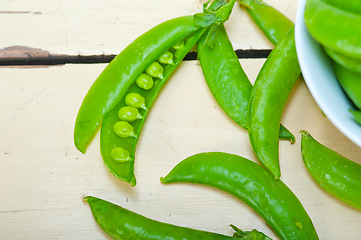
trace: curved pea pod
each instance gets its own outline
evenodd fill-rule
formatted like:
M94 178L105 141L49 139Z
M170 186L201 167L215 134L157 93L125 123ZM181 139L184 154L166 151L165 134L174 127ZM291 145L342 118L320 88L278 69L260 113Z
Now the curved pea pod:
M166 51L171 51L174 56L172 64L161 65L164 67L162 79L155 79L154 84L150 89L145 89L140 87L135 83L131 84L120 103L104 117L100 133L100 145L101 153L104 163L113 175L122 180L128 182L133 186L135 186L136 182L134 171L136 145L140 135L141 131L150 109L157 96L166 82L185 56L195 44L206 29L201 29L188 38L184 40L184 45L176 50L172 49L172 48ZM120 121L119 116L119 110L129 105L126 102L126 97L130 94L137 94L144 98L143 108L139 108L139 112L142 117L129 123L131 127L131 135L124 137L120 137L114 130L114 125ZM121 155L122 160L117 160L118 157L114 155L113 149L117 149L121 148L125 154Z
M258 0L238 0L246 9L248 13L259 28L267 38L273 45L277 45L278 43L286 34L292 27L294 25L292 21L283 14L273 7L262 1Z
M122 207L101 199L91 196L87 196L82 200L89 204L94 218L100 227L111 237L116 240L162 240L166 239L179 240L199 240L203 239L216 240L255 239L253 240L269 240L269 238L262 233L255 230L244 232L233 226L232 226L236 231L233 237L210 232L183 227L157 221L145 217Z
M337 8L350 12L357 14L361 14L361 1L357 0L336 0L324 0L324 2Z
M299 65L295 46L294 31L294 27L292 27L285 37L275 47L263 65L257 77L251 94L248 119L248 131L251 144L260 162L274 175L276 179L280 178L281 173L279 163L279 134L280 122L285 104L296 81L301 72Z
M159 55L164 57L164 53L170 52L173 57L171 62L160 63L159 58L148 66L141 75L141 81L136 81L130 85L124 93L125 97L121 99L119 103L104 117L101 129L100 137L101 153L105 164L112 174L118 178L129 183L134 187L136 183L134 172L134 165L136 146L138 140L144 123L148 113L154 101L164 85L185 56L192 48L207 29L207 27L203 27L186 38L182 39L180 44L178 38L175 43ZM144 98L144 107L140 111L141 117L137 120L131 121L127 128L116 128L119 121L119 111L129 104L126 101L128 95L135 93ZM198 16L195 21L200 22L202 18L206 18L205 25L210 27L218 24L218 21L226 21L236 0L233 0L228 3L220 5L212 12L213 5L206 11L211 11L210 13ZM215 20L211 17L209 21L209 16L217 15L220 11L226 13L223 17ZM126 136L122 132L130 133ZM121 126L126 126L122 122ZM214 4L218 3L217 0Z
M355 105L357 108L361 109L361 74L359 73L354 72L342 66L335 62L332 62L333 69L338 80L341 86L347 95Z
M337 198L356 208L361 209L361 174L360 176L361 169L361 165L346 158L326 147L317 141L306 131L302 130L300 132L302 136L301 141L301 151L303 160L309 172L314 179L323 189Z
M361 126L361 111L359 110L350 110L350 111L352 114L356 122Z
M242 67L230 41L223 25L221 25L216 31L212 46L210 46L206 43L208 35L205 33L197 43L198 58L207 84L214 98L227 115L240 126L247 130L248 126L247 121L248 115L249 101L253 87ZM279 134L280 139L284 139L288 140L293 144L295 140L295 136L282 125L280 125Z
M330 5L321 0L308 0L306 4L304 17L307 28L312 37L322 45L350 57L361 59L361 15L348 12Z
M280 180L274 179L273 175L261 166L254 162L237 155L219 152L211 152L207 153L200 153L189 157L177 164L165 177L161 178L161 183L171 183L180 182L201 184L217 188L232 195L245 203L252 208L262 217L281 239L318 239L316 231L310 218L299 200L287 186Z
M105 115L111 111L121 100L130 86L142 72L162 54L174 45L199 29L199 27L194 23L193 16L185 16L169 20L158 25L148 31L139 37L130 44L117 56L113 59L91 86L83 100L76 119L74 131L74 142L79 151L85 153L87 147L100 125Z
M345 68L350 69L348 70L356 72L360 74L361 74L361 59L357 59L350 57L346 56L335 51L329 48L325 47L324 48L329 57L336 62Z

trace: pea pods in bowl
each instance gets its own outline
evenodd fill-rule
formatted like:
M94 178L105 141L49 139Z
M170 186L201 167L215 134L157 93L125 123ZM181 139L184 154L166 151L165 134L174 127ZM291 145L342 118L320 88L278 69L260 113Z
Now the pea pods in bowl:
M335 126L346 136L357 145L361 147L361 127L355 119L351 111L358 110L355 105L347 95L341 86L334 72L333 66L333 61L327 53L322 45L312 36L307 27L305 20L305 11L307 0L300 0L298 4L295 27L295 36L296 46L299 62L304 79L311 94L322 111Z

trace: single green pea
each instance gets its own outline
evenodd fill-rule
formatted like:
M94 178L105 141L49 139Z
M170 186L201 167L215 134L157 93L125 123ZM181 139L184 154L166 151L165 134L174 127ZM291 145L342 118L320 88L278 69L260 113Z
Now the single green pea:
M142 73L143 74L140 74L136 80L136 84L141 88L147 90L151 89L152 88L154 84L154 80L153 79L150 75Z
M123 138L126 138L131 136L136 137L135 132L134 134L134 129L132 125L125 121L117 121L119 122L115 123L113 129L115 133L119 136Z
M167 51L161 55L158 59L158 63L159 62L163 64L173 64L173 54L169 51Z
M111 153L111 157L112 157L114 161L121 163L129 161L133 160L132 159L129 155L129 152L123 148L119 147L116 147L112 149Z
M176 43L172 48L176 50L177 50L184 46L184 41L180 41Z
M139 112L137 108L129 106L124 106L118 111L118 115L119 119L124 121L131 122L132 122L138 119L142 119L143 118L141 114Z
M141 108L145 110L148 108L145 105L145 99L144 97L137 93L130 93L126 95L125 99L125 103L129 106L137 108Z
M163 69L164 71L163 67L157 62L155 61L147 68L146 68L145 72L149 75L154 78L158 78L162 79L163 77Z

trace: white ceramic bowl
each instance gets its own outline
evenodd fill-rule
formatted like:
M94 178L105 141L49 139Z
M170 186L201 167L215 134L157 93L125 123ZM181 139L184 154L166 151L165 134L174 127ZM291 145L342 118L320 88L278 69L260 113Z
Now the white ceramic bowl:
M320 44L315 41L311 36L308 31L304 21L304 11L307 0L299 0L296 16L295 29L295 36L296 46L299 62L304 79L311 94L320 108L332 123L346 136L357 145L361 147L361 127L354 121L349 109L354 109L353 105L343 91L338 82L332 68L330 59L325 52Z

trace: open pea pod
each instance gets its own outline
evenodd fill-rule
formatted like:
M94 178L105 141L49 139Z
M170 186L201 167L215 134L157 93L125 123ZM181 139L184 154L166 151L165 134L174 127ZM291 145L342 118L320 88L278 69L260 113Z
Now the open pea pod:
M118 55L111 61L92 85L83 100L76 119L74 131L74 142L79 151L85 153L87 147L100 125L105 115L115 107L121 100L131 85L141 73L162 54L174 45L201 28L194 24L193 16L185 16L172 19L158 25L139 37L130 44Z
M129 88L143 72L163 54L173 46L196 32L196 31L214 24L220 24L227 20L233 7L235 0L231 0L229 4L224 4L220 6L214 11L208 11L205 13L200 13L190 16L185 16L172 19L158 25L148 31L136 39L111 61L92 85L84 98L77 115L74 130L74 143L78 150L84 153L99 127L105 115L109 113L121 100L125 95Z
M150 109L154 101L164 85L185 56L193 47L206 30L208 26L216 25L223 21L227 20L235 1L234 0L226 4L220 4L214 11L208 9L207 14L195 15L195 21L203 27L182 39L175 41L173 45L168 48L163 50L154 61L149 64L143 70L124 92L123 96L115 107L104 117L101 129L100 137L101 153L105 164L112 174L118 178L129 183L135 187L136 181L134 171L134 166L136 146L143 125ZM213 16L220 12L222 12L226 15L221 17L217 16L213 20ZM200 21L205 18L205 23Z
M205 29L201 29L181 43L177 44L176 50L173 48L166 50L172 53L173 56L171 64L161 64L163 69L162 73L163 77L154 79L154 84L149 90L139 87L136 81L131 85L125 95L125 96L115 108L106 115L103 121L101 129L100 138L101 154L105 164L112 173L113 175L122 180L128 182L133 186L137 183L134 174L134 163L136 147L142 128L150 109L160 91L178 65L195 44L200 37L205 31ZM126 101L130 95L137 96L133 98L133 102L142 103L139 106L139 115L142 116L130 123L129 124L126 119L121 120L119 117L119 111L127 106L133 105L133 109L137 107L132 102ZM124 134L121 138L115 130L115 124L120 123L119 122L128 123L125 127L122 128ZM136 97L140 100L134 100Z

